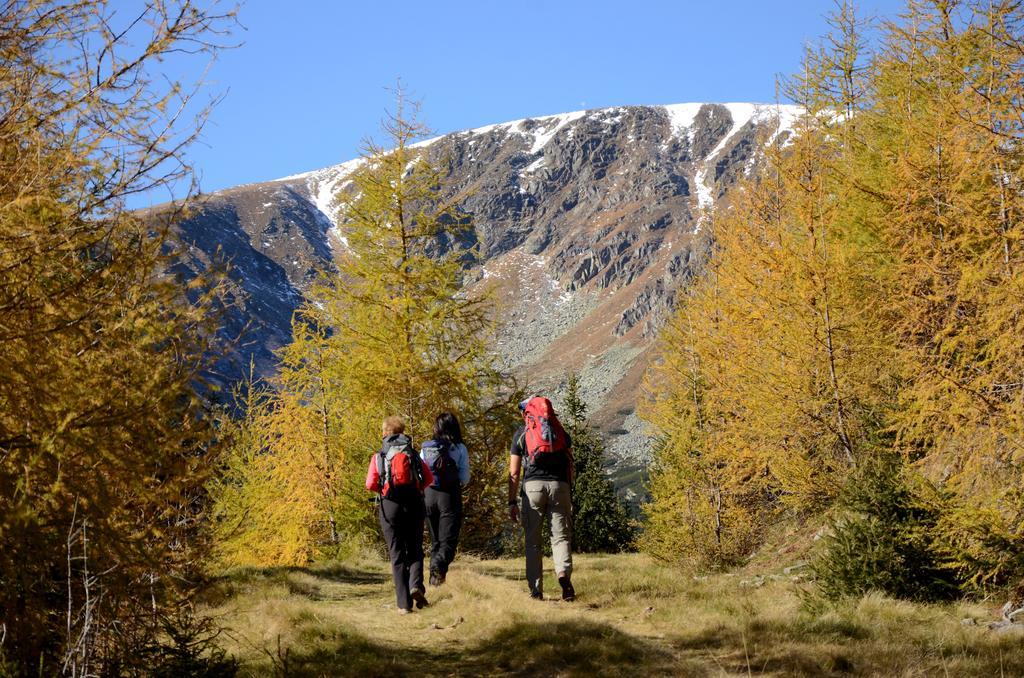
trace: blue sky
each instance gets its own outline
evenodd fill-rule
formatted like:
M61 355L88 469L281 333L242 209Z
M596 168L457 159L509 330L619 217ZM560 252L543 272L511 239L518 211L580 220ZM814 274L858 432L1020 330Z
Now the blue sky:
M423 102L422 118L439 134L519 118L607 106L702 101L775 101L775 77L797 69L803 44L817 40L827 29L824 16L834 6L832 0L672 0L471 2L460 1L406 2L282 0L249 0L240 10L239 47L222 53L207 74L210 90L225 94L190 155L206 191L276 178L337 163L357 156L362 138L376 133L383 114L393 100L387 89L400 77L411 94ZM864 0L857 4L864 15L892 16L904 6L902 0ZM199 73L170 73L187 79Z

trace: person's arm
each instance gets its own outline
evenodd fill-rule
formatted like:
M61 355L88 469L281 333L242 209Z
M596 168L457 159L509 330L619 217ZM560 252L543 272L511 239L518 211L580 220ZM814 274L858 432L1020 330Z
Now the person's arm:
M365 485L367 490L373 492L380 492L380 487L379 485L380 481L379 471L377 467L377 456L375 453L370 459Z
M572 450L572 439L569 433L566 431L566 436L568 448L567 450L568 462L568 470L569 484L573 486L575 477L575 462Z
M465 444L460 444L457 448L457 452L458 452L456 461L459 473L460 485L463 487L467 486L470 480L470 472L468 450Z
M518 522L519 518L518 499L519 478L522 467L522 457L515 454L511 454L509 468L509 517L511 522Z
M510 520L517 523L519 518L518 499L520 477L522 470L522 456L523 452L520 443L522 437L518 429L513 437L510 452L508 487L509 513Z

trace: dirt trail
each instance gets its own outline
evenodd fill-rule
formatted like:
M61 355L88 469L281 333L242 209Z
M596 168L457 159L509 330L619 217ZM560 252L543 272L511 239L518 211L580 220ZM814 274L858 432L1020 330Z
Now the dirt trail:
M519 561L458 558L445 585L427 592L432 605L407 616L397 614L387 564L371 560L309 568L283 568L237 571L221 580L209 608L228 629L224 643L243 663L243 675L262 676L460 676L779 675L1024 675L1024 654L1018 641L959 624L962 617L989 613L983 607L920 606L873 596L814 614L802 610L796 584L787 577L717 576L697 578L634 555L577 557L577 602L530 600ZM544 589L552 597L559 589L550 573Z

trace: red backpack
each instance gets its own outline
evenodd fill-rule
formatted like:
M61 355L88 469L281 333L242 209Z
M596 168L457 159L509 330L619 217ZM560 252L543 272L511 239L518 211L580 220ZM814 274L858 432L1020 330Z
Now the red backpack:
M568 436L559 421L550 402L547 398L537 396L530 399L523 411L525 426L525 448L531 464L558 454L569 454Z
M411 443L412 442L397 442L382 450L377 456L377 466L380 478L381 495L389 499L396 487L412 487L418 490L422 488L424 480L421 459Z

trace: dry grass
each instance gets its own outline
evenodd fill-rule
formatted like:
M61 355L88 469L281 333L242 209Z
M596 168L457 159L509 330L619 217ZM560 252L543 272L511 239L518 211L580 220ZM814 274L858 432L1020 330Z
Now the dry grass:
M699 579L659 565L640 555L578 556L575 580L579 598L573 604L529 599L519 560L483 561L461 556L452 567L447 585L429 592L431 607L407 616L396 614L388 565L370 558L306 569L241 570L226 575L212 592L208 610L228 627L225 644L242 662L244 675L264 676L405 675L557 675L561 676L662 675L769 675L1000 676L1024 675L1024 653L1020 636L1008 636L960 623L965 617L988 618L992 610L978 605L921 606L874 596L813 612L803 608L796 584L783 577L766 577L759 587L739 576L719 575ZM545 588L553 596L558 587L550 575Z

